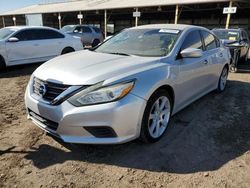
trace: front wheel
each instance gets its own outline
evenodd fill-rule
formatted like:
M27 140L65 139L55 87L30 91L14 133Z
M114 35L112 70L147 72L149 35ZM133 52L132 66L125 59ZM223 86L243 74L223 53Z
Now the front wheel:
M218 92L223 92L225 89L227 81L228 73L228 68L225 66L223 69L221 74L220 77L217 89Z
M92 47L96 47L100 42L100 40L96 39L95 39L92 44Z
M149 100L146 107L143 117L141 128L141 132L140 137L141 140L147 143L152 143L158 141L163 135L165 133L168 126L172 110L171 99L167 92L164 90L160 90L155 93L152 96Z
M6 65L4 61L1 57L0 55L0 71L2 71L6 69Z
M62 55L76 51L74 49L70 47L65 47L67 48L64 48L61 54Z

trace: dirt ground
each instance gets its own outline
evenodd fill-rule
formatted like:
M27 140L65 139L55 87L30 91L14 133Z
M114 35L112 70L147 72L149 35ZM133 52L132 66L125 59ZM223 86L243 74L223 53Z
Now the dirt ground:
M121 145L111 145L105 146L64 144L46 134L26 119L26 114L24 106L24 91L30 75L38 65L23 66L11 68L4 73L0 73L0 187L119 187L245 187L250 188L250 66L242 68L248 69L236 74L230 74L226 91L220 94L213 92L202 98L174 116L171 121L170 128L161 141L154 144L144 144L139 141L135 141Z

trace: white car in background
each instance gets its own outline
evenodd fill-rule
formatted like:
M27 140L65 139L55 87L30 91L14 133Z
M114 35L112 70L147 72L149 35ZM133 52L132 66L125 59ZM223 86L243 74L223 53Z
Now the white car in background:
M61 32L55 29L47 27L23 26L16 26L14 27L8 27L0 29L0 70L6 67L16 65L32 63L41 62L46 61L55 57L59 55L64 54L75 51L81 50L83 49L80 38L61 33Z

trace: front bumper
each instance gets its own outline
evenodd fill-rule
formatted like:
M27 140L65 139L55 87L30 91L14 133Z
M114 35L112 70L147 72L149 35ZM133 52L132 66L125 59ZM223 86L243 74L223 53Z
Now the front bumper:
M101 144L114 144L127 142L139 137L141 121L146 104L146 101L132 94L129 94L121 100L115 102L90 106L76 107L65 101L61 104L57 106L53 106L42 102L33 98L31 95L31 91L28 86L25 96L25 104L28 112L28 119L30 119L39 127L49 133L60 138L65 142L72 143ZM101 127L106 128L115 134L108 136L96 136L90 129L94 130ZM56 128L52 128L45 123L44 119L57 125Z

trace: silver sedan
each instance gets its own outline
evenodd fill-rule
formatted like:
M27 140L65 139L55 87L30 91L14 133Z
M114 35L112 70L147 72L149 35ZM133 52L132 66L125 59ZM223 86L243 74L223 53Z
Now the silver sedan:
M202 27L183 25L148 25L127 29L93 49L69 54L52 59L38 68L32 75L26 91L25 100L29 119L42 129L62 139L63 141L73 143L105 144L124 143L139 138L146 142L156 142L163 136L168 127L170 117L197 99L214 90L221 92L225 89L228 73L230 58L230 53L210 31Z

